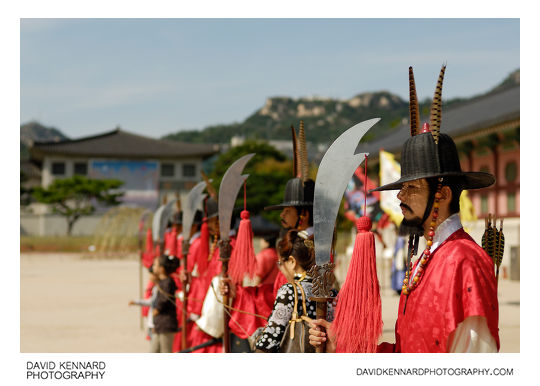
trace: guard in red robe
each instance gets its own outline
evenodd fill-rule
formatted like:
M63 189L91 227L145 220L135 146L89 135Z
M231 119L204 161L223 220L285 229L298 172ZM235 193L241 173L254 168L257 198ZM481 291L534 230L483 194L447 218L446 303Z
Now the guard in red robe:
M499 351L497 288L493 262L486 252L464 231L459 218L459 198L463 189L478 189L488 187L496 181L490 173L462 171L456 146L451 137L440 132L442 83L445 70L443 65L439 78L431 110L430 124L425 123L420 131L419 124L419 112L412 68L409 68L410 99L410 123L411 137L404 143L401 155L401 179L373 190L397 190L404 218L400 226L400 234L409 236L408 269L403 283L395 332L396 344L382 343L377 347L377 352L410 352L419 353L452 352L495 352ZM339 331L339 321L337 316L333 326L323 321L316 320L310 332L310 343L316 346L327 340L326 351L339 351L348 334ZM420 237L426 237L426 249L418 253L418 242ZM329 329L328 339L318 326ZM349 338L359 333L350 330ZM418 256L413 265L413 257ZM338 299L338 304L345 299Z
M201 261L200 259L204 258L208 259L207 265L203 271L195 265L195 269L197 276L193 277L188 304L190 315L196 322L189 332L188 343L188 347L194 347L211 341L218 336L211 335L203 330L207 327L206 322L201 323L201 317L203 317L203 305L206 297L214 295L210 290L210 285L214 277L218 276L221 271L222 262L219 259L219 248L217 248L217 241L219 237L219 226L218 209L217 200L210 198L205 202L206 210L206 219L208 227L209 239L204 241L208 243L211 239L211 244L209 249L199 248L196 261ZM221 342L215 342L215 343L191 352L195 353L218 353L223 351ZM221 306L216 302L212 310L212 315L223 313ZM235 239L233 233L230 237L231 248L234 249ZM210 324L220 324L211 319Z
M190 244L187 260L187 272L192 272L195 260L195 256L197 255L200 241L200 230L202 219L202 212L198 210L195 213L192 226ZM185 299L186 295L182 293L181 272L183 268L179 267L176 273L172 276L177 285L178 290L176 295L177 315L179 326L179 330L182 326L183 299ZM176 223L177 227L176 248L175 247L176 256L180 259L182 256L182 244L183 240L182 231L182 212L177 212L173 219L173 223ZM182 344L182 334L180 330L175 336L173 342L173 352L177 352L181 350ZM187 346L189 343L189 332L193 325L193 321L189 319L190 304L188 300L187 334L188 338ZM188 286L188 297L191 290L191 286Z
M400 298L399 315L396 325L396 342L393 352L456 352L461 338L458 326L478 331L473 339L482 341L467 343L471 350L473 345L485 351L493 351L499 348L498 325L498 305L496 293L496 283L493 277L493 263L485 251L460 227L450 235L433 253L427 270L422 279L421 287ZM459 223L459 217L450 220L449 225ZM467 340L471 337L464 331Z
M231 352L250 352L251 350L247 339L260 327L264 327L267 323L267 319L271 314L275 296L273 291L274 287L274 283L279 272L277 265L278 258L275 246L277 234L271 234L262 239L263 248L255 257L255 269L253 278L245 277L243 283L236 284L234 293L229 327L232 334L231 345Z

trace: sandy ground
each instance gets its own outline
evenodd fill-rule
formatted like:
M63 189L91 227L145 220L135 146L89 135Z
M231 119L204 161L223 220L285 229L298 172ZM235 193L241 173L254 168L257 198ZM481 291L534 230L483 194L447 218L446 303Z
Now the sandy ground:
M24 353L65 352L96 353L148 352L149 343L145 339L145 333L140 326L139 307L128 307L128 301L139 297L139 267L135 255L125 259L99 260L86 259L76 254L21 254L20 269L21 273L20 310L20 350ZM501 352L519 352L520 348L520 281L501 280L499 288ZM399 297L382 282L382 299L384 328L382 340L392 342ZM144 272L144 286L147 280L146 272Z
M88 353L95 352L112 353L135 352L148 352L149 343L145 338L145 333L140 327L140 307L128 305L129 300L139 298L139 266L135 256L126 259L104 260L85 259L76 254L21 254L21 281L20 346L21 352L77 352ZM146 271L144 273L145 285L147 280Z

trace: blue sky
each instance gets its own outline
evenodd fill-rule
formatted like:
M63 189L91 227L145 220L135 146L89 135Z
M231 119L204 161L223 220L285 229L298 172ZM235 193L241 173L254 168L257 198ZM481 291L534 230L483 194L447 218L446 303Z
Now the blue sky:
M58 128L71 138L92 135L110 130L119 125L126 130L148 136L157 137L184 129L199 129L212 124L240 122L264 105L266 98L274 96L317 96L347 99L361 92L386 90L408 99L408 65L414 66L418 94L421 99L432 96L441 63L447 62L443 98L467 97L487 91L520 66L520 19L22 19L20 24L20 122L34 120Z

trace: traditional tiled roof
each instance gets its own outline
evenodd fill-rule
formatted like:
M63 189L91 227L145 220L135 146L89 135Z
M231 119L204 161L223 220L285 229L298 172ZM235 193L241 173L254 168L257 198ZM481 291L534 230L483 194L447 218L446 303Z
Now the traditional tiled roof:
M449 135L458 143L459 137L463 137L470 133L493 126L503 124L507 122L519 120L520 114L520 85L495 93L486 95L467 101L460 105L447 110L443 106L441 132ZM356 152L368 152L372 157L377 155L380 149L395 153L399 153L404 143L410 136L410 131L408 123L401 126L392 133L373 142L363 143L359 144ZM428 117L423 117L422 122L427 121Z
M167 140L160 140L129 133L118 128L113 131L94 136L86 137L74 140L67 140L55 142L36 142L30 151L33 159L40 160L46 155L80 156L87 157L143 158L156 158L201 157L205 158L215 154L218 150L215 145L207 144L190 144Z

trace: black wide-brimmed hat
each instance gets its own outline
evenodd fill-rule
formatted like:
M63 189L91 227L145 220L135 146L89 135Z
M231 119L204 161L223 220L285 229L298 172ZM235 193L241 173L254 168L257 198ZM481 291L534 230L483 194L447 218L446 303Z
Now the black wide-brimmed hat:
M195 212L193 221L193 225L198 225L202 223L203 217L203 213L201 210L197 209Z
M219 216L218 215L218 209L219 211L218 202L213 197L209 197L206 201L205 203L206 209L206 218L210 218Z
M270 206L263 208L266 210L274 210L292 206L295 207L304 207L313 205L314 189L314 180L309 179L303 182L301 178L294 178L287 181L283 202L279 204Z
M495 182L494 176L488 173L482 172L462 172L457 149L455 144L451 137L446 134L440 134L439 139L439 145L435 144L433 136L430 132L425 132L408 139L403 146L401 162L401 178L394 182L381 186L371 191L396 190L401 189L403 183L418 179L437 177L449 177L451 176L460 177L463 183L463 189L477 189L487 187L491 185Z
M419 116L412 67L409 68L410 97L410 120L411 136L403 146L401 156L401 178L394 182L379 187L370 191L396 190L401 189L403 183L418 179L437 177L456 177L460 179L463 185L463 189L477 189L491 186L495 181L494 175L483 172L463 172L461 168L457 148L451 137L446 134L440 134L442 81L444 76L445 66L443 66L440 73L431 109L430 125L425 123L420 133L418 129Z
M182 221L183 213L182 211L176 211L171 217L170 222L174 225L182 225Z
M263 208L266 210L274 210L292 206L297 207L308 207L313 205L315 183L312 179L308 178L309 170L309 164L307 154L307 149L305 133L303 121L300 121L300 126L298 138L297 138L295 129L291 125L293 149L293 173L294 177L286 182L283 202L279 204L270 206Z

